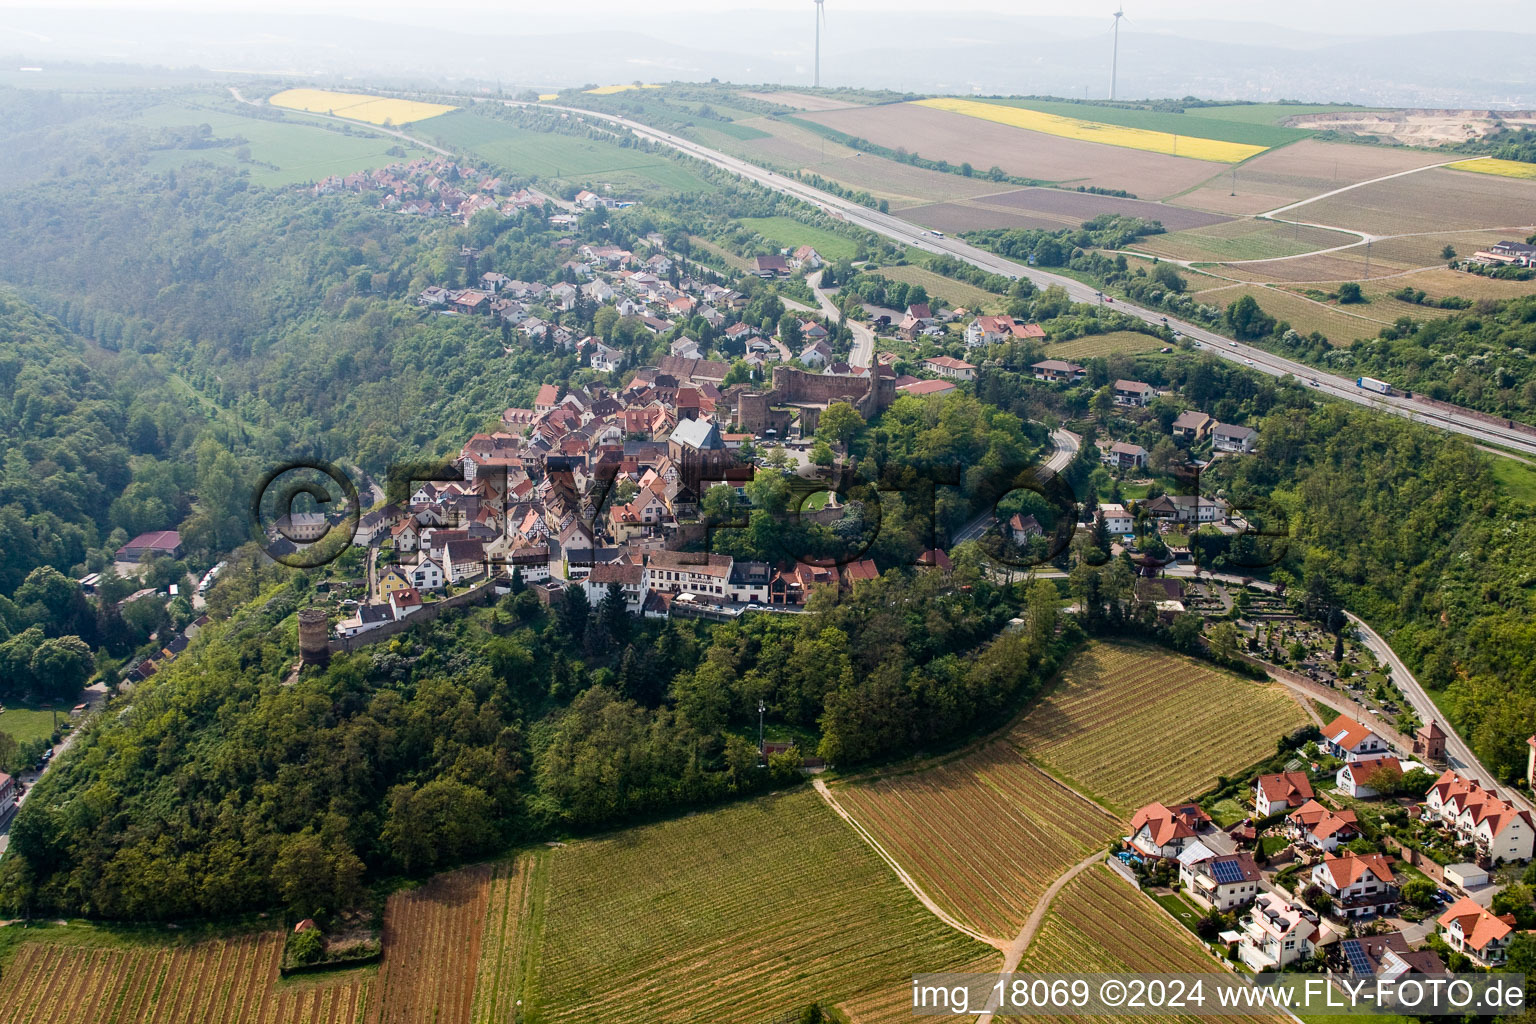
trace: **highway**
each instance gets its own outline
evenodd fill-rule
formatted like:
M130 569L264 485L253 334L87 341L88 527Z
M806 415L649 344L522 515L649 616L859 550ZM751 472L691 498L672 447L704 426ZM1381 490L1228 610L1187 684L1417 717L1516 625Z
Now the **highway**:
M1070 464L1081 444L1081 436L1063 428L1052 431L1051 438L1056 450L1043 466L1049 475L1058 474ZM967 541L979 540L993 525L998 525L994 510L989 508L957 532L951 542L951 546Z
M577 108L505 101L508 105L558 111L617 124L648 140L663 144L762 186L817 206L825 212L903 244L936 254L950 256L988 272L1030 280L1039 287L1061 286L1075 302L1095 303L1101 301L1095 288L1064 276L1020 264L956 239L940 236L889 214L884 214L691 141L623 117ZM1156 326L1167 326L1188 337L1204 350L1277 377L1289 374L1314 386L1318 392L1472 438L1476 441L1536 455L1536 436L1400 395L1385 396L1363 390L1351 379L1338 377L1256 347L1238 343L1206 329L1120 300L1113 300L1113 309Z

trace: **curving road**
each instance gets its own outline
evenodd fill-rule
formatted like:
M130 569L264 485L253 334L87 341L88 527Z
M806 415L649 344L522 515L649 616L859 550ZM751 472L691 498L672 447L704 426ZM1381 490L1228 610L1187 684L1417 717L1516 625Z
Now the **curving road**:
M849 365L856 368L867 368L873 366L875 333L871 328L860 322L850 318L845 321L854 336L849 358ZM828 323L835 324L843 315L833 301L829 292L819 287L824 271L818 271L807 277L807 283L811 288Z
M560 111L625 127L639 137L667 146L770 189L814 205L832 215L901 243L935 254L950 256L983 270L1013 278L1027 278L1040 287L1061 286L1075 302L1106 302L1094 288L1070 278L1018 263L959 240L938 235L891 215L884 214L667 132L618 116L583 109L507 100L506 105ZM1492 444L1536 455L1536 438L1522 431L1487 422L1465 412L1450 411L1398 395L1384 396L1362 390L1353 380L1338 377L1256 347L1235 342L1209 330L1118 299L1112 303L1118 311L1156 326L1167 326L1182 333L1205 350L1276 377L1290 375L1315 384L1318 392Z
M1064 429L1052 430L1051 439L1056 450L1044 465L1047 476L1058 474L1068 466L1076 455L1081 444L1081 436ZM990 508L959 530L951 541L951 546L962 542L976 540L983 536L997 521L994 511Z

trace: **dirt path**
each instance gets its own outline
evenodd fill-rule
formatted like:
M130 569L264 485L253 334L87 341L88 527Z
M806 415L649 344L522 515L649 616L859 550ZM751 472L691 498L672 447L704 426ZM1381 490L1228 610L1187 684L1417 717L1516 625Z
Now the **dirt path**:
M817 778L812 785L823 799L891 868L905 887L932 913L948 926L986 944L1006 953L1009 943L1002 939L986 935L960 922L937 904L917 883L891 854L859 823L842 807L823 780Z
M1105 856L1103 851L1099 850L1080 861L1052 883L1037 902L1017 936L1003 948L1004 958L1000 973L1007 974L1015 970L1044 920L1052 902L1064 887L1079 875L1100 862ZM996 1011L995 997L977 1019L975 1024L990 1024Z

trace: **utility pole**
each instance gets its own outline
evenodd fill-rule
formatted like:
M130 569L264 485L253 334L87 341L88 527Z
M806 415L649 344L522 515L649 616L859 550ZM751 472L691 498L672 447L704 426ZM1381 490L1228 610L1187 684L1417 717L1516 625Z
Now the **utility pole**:
M759 719L759 743L760 765L761 766L766 764L766 758L764 736L764 721L765 705L761 698L758 703Z

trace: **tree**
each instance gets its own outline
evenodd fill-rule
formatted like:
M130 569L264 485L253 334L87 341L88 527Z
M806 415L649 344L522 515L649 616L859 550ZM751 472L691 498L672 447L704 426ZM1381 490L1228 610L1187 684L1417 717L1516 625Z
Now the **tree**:
M793 312L786 311L778 320L778 338L793 352L800 346L803 338L799 317Z
M1434 898L1436 887L1432 881L1426 878L1410 878L1403 883L1401 889L1402 900L1412 906L1424 909L1430 909L1434 904Z
M1150 468L1155 472L1166 474L1183 461L1182 453L1171 438L1163 437L1156 443L1149 454L1148 460Z
M1266 337L1274 330L1276 321L1264 312L1252 295L1245 294L1228 306L1225 316L1228 325L1239 339L1250 340Z
M1507 947L1503 969L1512 973L1524 974L1528 977L1536 975L1536 936L1526 930L1512 936Z
M1236 659L1239 649L1239 636L1236 626L1230 622L1219 622L1210 630L1209 641L1211 652L1222 659Z
M1513 883L1493 896L1490 907L1491 912L1499 916L1510 914L1515 916L1517 925L1520 929L1528 930L1536 926L1536 906L1533 906L1533 888L1523 883Z
M1448 244L1441 250L1441 258L1448 261L1456 258L1457 253L1453 246Z
M76 635L45 639L33 654L30 665L33 688L39 695L49 699L71 701L77 696L94 670L94 660L88 645Z
M845 402L833 402L822 412L817 426L816 437L843 448L865 428L865 420L853 406Z
M584 640L590 614L590 606L583 585L571 585L566 587L558 612L558 622L563 633L572 641L579 643Z
M1347 282L1340 285L1337 292L1339 304L1353 304L1365 301L1360 284L1354 282Z
M813 464L823 467L830 467L835 462L835 456L832 450L824 440L818 439L813 446L809 454L810 460Z
M317 963L324 957L326 945L323 936L317 927L293 934L288 941L288 952L296 963L305 965Z

